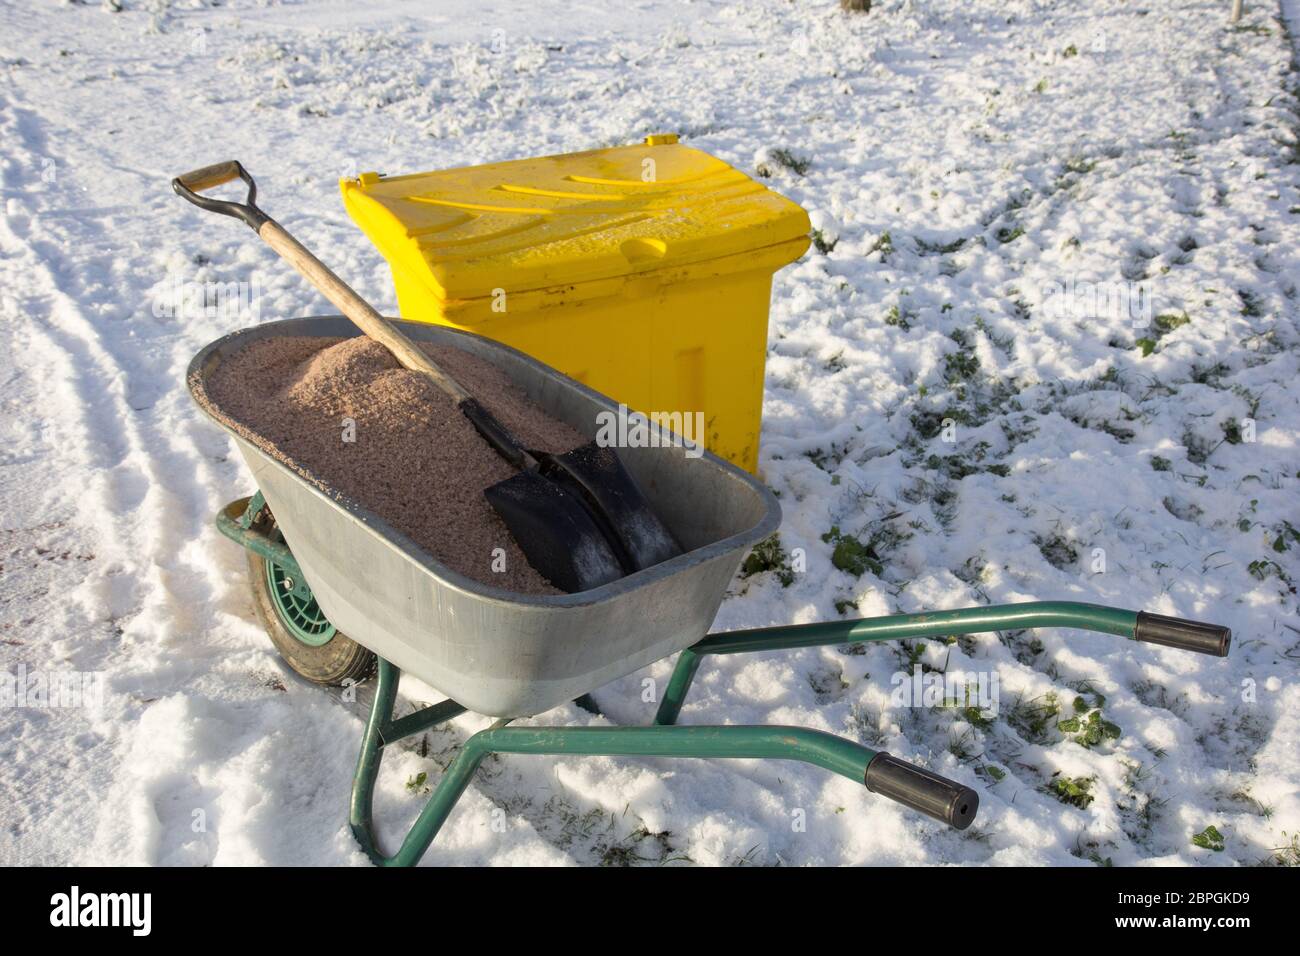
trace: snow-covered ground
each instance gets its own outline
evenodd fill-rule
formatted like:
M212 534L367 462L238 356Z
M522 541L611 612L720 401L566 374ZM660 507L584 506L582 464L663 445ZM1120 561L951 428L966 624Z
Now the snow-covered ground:
M331 310L243 228L198 214L170 193L171 175L235 156L257 175L265 205L380 307L395 308L387 267L341 209L336 178L370 168L396 173L625 143L665 130L748 171L766 165L773 186L814 211L822 243L775 280L763 447L763 472L785 508L776 567L737 580L716 629L1044 598L1087 600L1231 624L1238 637L1227 661L1063 630L721 659L706 663L682 721L788 723L832 731L923 764L981 790L980 820L959 834L813 768L785 763L515 757L485 763L425 863L864 863L1241 864L1296 859L1300 821L1300 633L1295 585L1300 578L1300 308L1300 154L1294 59L1275 0L1248 0L1246 19L1230 28L1226 0L883 0L869 16L846 18L833 2L632 2L482 2L121 2L122 12L53 1L0 4L0 155L4 208L0 227L0 659L8 673L90 674L100 707L0 709L0 863L363 863L344 818L361 721L356 708L289 675L255 622L241 554L211 527L215 508L252 487L230 443L194 410L181 380L191 355L245 318L173 314L178 282L254 283L261 320ZM376 801L390 843L414 816L456 744L487 722L469 715L388 756ZM998 715L900 705L889 679L917 664L997 677ZM596 692L611 722L647 723L642 680L666 681L668 660ZM1118 730L1086 748L1068 731L1076 700ZM602 721L570 705L534 721L578 726ZM404 699L436 701L435 691L407 679Z

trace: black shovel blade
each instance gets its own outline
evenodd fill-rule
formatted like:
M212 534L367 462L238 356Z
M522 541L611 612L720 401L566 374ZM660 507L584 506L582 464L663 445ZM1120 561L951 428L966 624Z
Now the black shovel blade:
M548 477L572 486L574 491L583 495L600 523L614 539L616 549L628 565L629 573L651 567L683 553L681 546L657 514L632 475L623 464L614 450L592 442L560 455L538 455L543 473Z
M487 500L502 518L532 566L558 588L568 593L585 591L622 578L625 572L613 548L577 493L532 471L524 471L484 490Z

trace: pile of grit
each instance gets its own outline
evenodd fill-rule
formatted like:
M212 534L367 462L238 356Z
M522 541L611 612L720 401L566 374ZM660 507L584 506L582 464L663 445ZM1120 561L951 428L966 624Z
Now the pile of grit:
M402 368L385 347L364 336L352 338L276 337L254 341L221 363L196 393L209 409L266 452L292 466L324 491L362 505L408 536L441 563L476 581L525 594L562 594L529 564L509 530L484 497L484 489L517 473L483 439L444 393L420 374ZM481 359L451 347L419 344L527 447L560 454L586 442L581 433L538 410L500 371ZM505 571L493 570L496 548L505 549Z

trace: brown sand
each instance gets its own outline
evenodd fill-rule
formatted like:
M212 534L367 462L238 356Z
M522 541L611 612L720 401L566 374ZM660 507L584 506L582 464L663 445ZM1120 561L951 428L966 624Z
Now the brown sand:
M406 534L439 561L473 580L513 591L534 594L561 594L529 564L505 525L483 496L483 489L516 473L498 456L444 394L422 376L402 368L384 347L363 336L352 339L289 337L256 340L221 364L206 382L208 405L249 440L298 470L325 491L363 505ZM586 441L577 431L541 412L491 364L451 347L420 346L511 430L525 446L553 452L568 451ZM505 572L492 569L494 548L505 550ZM344 418L355 420L355 442L344 442Z

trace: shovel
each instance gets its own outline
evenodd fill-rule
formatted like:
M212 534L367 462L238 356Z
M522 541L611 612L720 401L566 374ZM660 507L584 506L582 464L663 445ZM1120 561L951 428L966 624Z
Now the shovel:
M403 367L421 373L449 396L481 436L520 473L484 490L486 498L506 524L532 566L555 585L570 594L598 587L683 553L681 547L651 507L637 483L612 449L590 443L559 456L524 448L508 429L433 360L256 205L256 183L238 161L228 161L192 171L172 180L173 189L183 198L205 210L241 219L307 279L368 336L386 347ZM244 203L209 198L199 193L239 178L248 186Z

